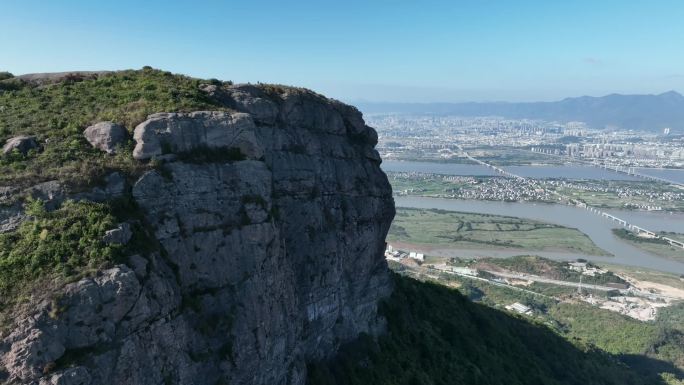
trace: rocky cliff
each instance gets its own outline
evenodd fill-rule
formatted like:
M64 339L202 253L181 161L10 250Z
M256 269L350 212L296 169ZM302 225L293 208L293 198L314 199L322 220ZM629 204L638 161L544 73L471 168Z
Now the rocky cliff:
M13 325L0 342L0 379L12 383L63 384L304 384L307 362L331 356L341 344L363 333L377 334L383 330L383 320L376 315L378 300L390 294L391 284L382 254L387 231L395 211L390 189L374 147L378 138L356 109L305 90L273 86L204 84L201 89L221 110L153 114L133 129L133 159L145 166L139 175L109 174L105 186L76 193L52 180L54 193L43 200L58 207L65 199L104 201L126 197L141 214L140 220L111 229L102 242L127 243L136 231L147 231L157 247L127 256L120 262L67 284L17 310ZM118 124L104 123L85 131L90 144L108 153L122 152L126 146L113 147L124 136ZM2 231L13 231L20 222L32 220L15 200L3 206ZM4 186L6 197L20 191ZM114 139L107 127L117 127Z

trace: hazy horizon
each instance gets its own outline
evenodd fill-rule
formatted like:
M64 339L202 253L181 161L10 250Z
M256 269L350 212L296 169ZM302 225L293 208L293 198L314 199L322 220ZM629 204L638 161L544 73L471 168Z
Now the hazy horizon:
M671 0L657 3L608 1L598 3L585 0L569 3L553 3L537 1L478 3L434 0L426 2L367 2L323 3L307 1L286 4L274 1L242 2L211 1L200 6L185 1L93 3L82 0L54 3L29 0L5 4L0 15L0 41L3 47L0 69L16 73L25 73L153 67L193 76L247 82L281 83L306 87L344 101L430 102L495 101L551 101L580 95L631 94L655 94L671 90L684 90L684 52L680 48L684 32L684 3Z
M523 103L546 102L553 102L560 101L567 98L592 97L602 97L614 94L630 96L639 95L658 95L670 92L675 92L681 95L683 94L678 90L672 89L647 93L629 93L611 92L603 94L586 94L568 95L558 98L540 99L518 100L492 99L460 99L450 100L450 98L429 100L402 100L358 98L342 98L335 96L333 92L327 94L319 89L311 89L314 91L337 99L348 103L391 104L435 104L482 103ZM136 70L136 68L130 68L126 69L77 69L62 71L29 72L17 73L11 73L15 76L29 75L43 73L76 72L100 72L128 70ZM248 81L238 83L250 83L255 84L260 82L258 81L252 82ZM296 84L292 84L280 83L286 85L297 86ZM178 73L184 75L193 76L190 74ZM156 68L162 70L167 70L164 68ZM214 77L204 76L209 79ZM218 79L221 80L232 80L230 79Z

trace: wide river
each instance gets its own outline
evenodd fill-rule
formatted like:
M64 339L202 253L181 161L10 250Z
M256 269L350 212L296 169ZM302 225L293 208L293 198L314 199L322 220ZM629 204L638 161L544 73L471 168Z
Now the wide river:
M396 197L397 207L435 208L456 211L505 215L544 221L578 229L589 236L600 247L615 256L613 257L583 255L574 253L552 252L533 252L542 256L562 260L578 258L644 267L664 271L684 274L684 263L665 259L637 248L616 237L611 230L617 226L614 222L585 210L570 206L555 204L539 204L523 202L510 203L504 202L411 197ZM610 180L644 180L633 176L590 166L572 165L560 166L511 166L502 168L517 175L534 178L556 178ZM383 161L382 166L384 171L405 172L420 172L453 175L499 175L483 165L430 162L396 161ZM684 213L646 212L609 209L606 211L633 224L655 231L667 231L684 233ZM520 254L517 250L440 250L441 253L468 256L490 255L503 257ZM679 182L684 182L684 170L642 169L637 171Z
M635 172L661 178L671 181L679 183L684 183L684 169L670 169L648 168L635 168Z
M501 168L516 175L531 178L558 178L581 179L627 180L644 180L644 179L596 167L585 165L563 165L559 166L506 166ZM485 166L474 164L404 161L398 161L384 160L381 166L386 172L419 172L452 175L475 176L490 176L499 175L493 170ZM638 168L634 170L640 173L662 178L679 183L684 183L684 169Z
M540 203L483 201L418 197L395 197L396 207L429 208L457 211L511 216L548 222L578 229L589 236L597 246L614 255L613 257L586 255L578 253L535 251L531 253L545 257L560 260L583 258L598 262L614 263L641 267L680 274L684 274L684 263L663 258L641 250L628 244L615 236L611 230L618 226L612 221L583 209L565 205ZM607 210L617 216L629 220L638 225L655 230L684 232L684 213L671 214L617 210ZM443 255L464 256L468 257L485 256L507 257L523 253L525 251L481 249L450 249L439 251Z

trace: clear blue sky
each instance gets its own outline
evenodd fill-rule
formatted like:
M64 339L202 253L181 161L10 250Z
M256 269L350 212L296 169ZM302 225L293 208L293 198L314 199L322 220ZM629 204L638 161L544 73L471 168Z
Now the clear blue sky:
M449 1L341 1L254 1L135 1L63 0L59 1L3 0L0 6L0 69L18 73L137 68L145 65L200 77L213 77L241 82L272 82L304 86L346 101L371 100L400 101L526 100L551 100L568 96L620 93L657 93L669 90L684 91L684 0L637 0Z

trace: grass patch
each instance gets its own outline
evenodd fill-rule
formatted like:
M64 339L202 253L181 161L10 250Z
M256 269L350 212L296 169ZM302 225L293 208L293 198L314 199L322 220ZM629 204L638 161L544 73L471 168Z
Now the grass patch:
M620 228L612 230L614 234L632 245L645 251L659 256L676 260L684 261L684 249L680 247L670 245L667 241L659 238L653 238L639 237L634 233L625 229ZM681 240L682 235L675 233L663 233L664 236L677 240Z
M33 151L26 156L16 155L0 158L0 185L11 181L15 185L28 185L53 179L78 185L87 184L107 170L121 170L128 173L140 166L134 161L128 148L124 155L113 157L91 147L83 137L82 132L87 126L100 121L113 121L124 125L131 131L150 114L160 112L187 112L199 110L226 110L199 89L199 85L208 81L174 74L149 68L141 70L122 71L94 76L78 77L54 83L40 85L21 81L15 78L0 81L0 85L11 85L0 89L0 143L16 135L35 135L42 147L41 151Z
M15 232L0 234L0 292L4 301L8 300L10 294L29 282L41 277L54 275L64 278L75 276L88 269L97 269L120 258L122 254L122 246L104 244L101 239L106 231L115 227L117 222L106 204L66 201L60 209L48 213L39 201L31 201L27 206L27 213L35 219L24 223Z
M512 217L483 214L456 212L432 209L418 209L398 208L388 236L388 241L397 241L443 248L464 249L513 248L532 251L553 250L561 250L596 255L606 255L606 252L596 246L589 237L578 230L548 223Z

